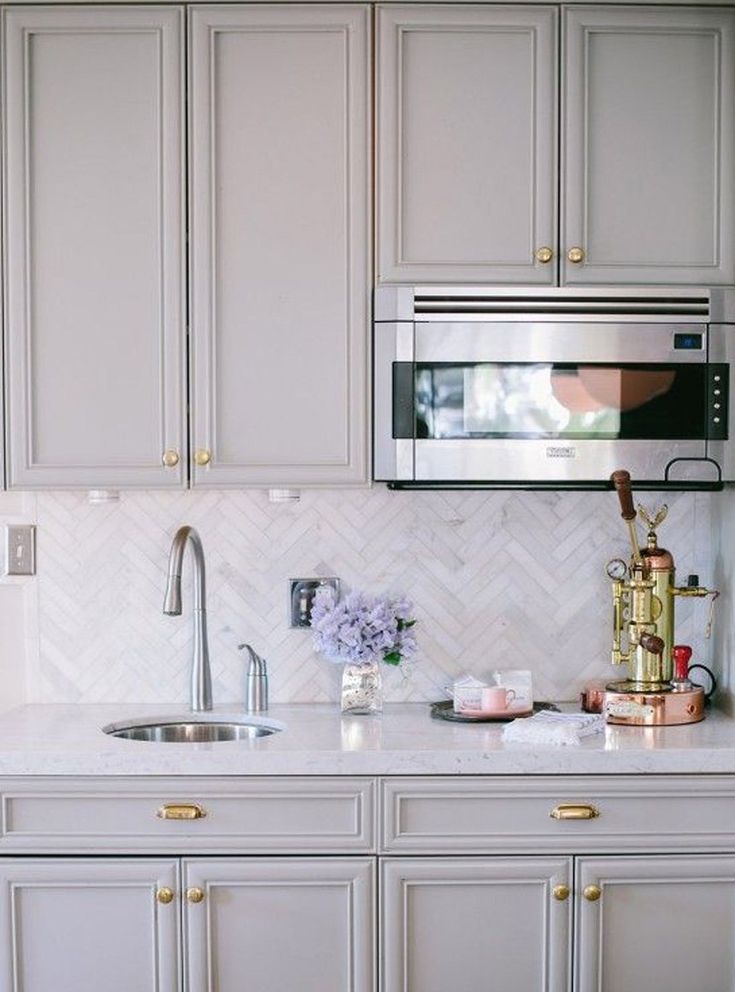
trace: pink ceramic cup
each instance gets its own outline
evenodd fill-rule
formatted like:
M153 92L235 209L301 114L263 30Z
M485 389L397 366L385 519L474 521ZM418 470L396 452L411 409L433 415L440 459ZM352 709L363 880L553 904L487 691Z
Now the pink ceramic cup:
M491 713L506 710L516 697L515 690L497 686L483 688L481 693L482 703L482 711Z

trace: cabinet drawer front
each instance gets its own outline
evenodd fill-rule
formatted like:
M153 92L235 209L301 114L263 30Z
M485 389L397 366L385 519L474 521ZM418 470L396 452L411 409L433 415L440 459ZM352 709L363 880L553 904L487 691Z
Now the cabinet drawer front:
M581 852L614 850L627 852L663 850L728 850L735 844L735 784L729 776L646 776L591 777L555 776L512 779L473 777L458 779L439 778L386 780L383 785L381 849L389 853L512 852L536 851L542 843L544 852ZM571 806L570 815L586 815L590 806L596 814L590 818L554 818L551 812L564 805Z
M2 825L0 833L0 852L18 852L113 850L187 852L194 853L204 851L257 853L366 852L374 850L374 783L369 779L310 778L246 779L127 779L68 782L50 779L0 783L2 798ZM183 818L163 818L159 813L165 806ZM185 815L198 808L196 819Z

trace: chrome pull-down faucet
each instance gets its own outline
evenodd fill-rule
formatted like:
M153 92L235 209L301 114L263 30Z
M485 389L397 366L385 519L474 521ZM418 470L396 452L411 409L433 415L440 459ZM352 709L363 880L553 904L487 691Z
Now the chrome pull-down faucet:
M185 525L178 529L173 539L169 556L168 575L163 610L166 615L177 616L182 614L181 589L181 578L183 559L187 543L191 544L194 567L193 609L194 629L194 647L191 674L191 710L195 712L212 710L211 674L209 658L206 613L205 563L202 543L197 531L192 527Z

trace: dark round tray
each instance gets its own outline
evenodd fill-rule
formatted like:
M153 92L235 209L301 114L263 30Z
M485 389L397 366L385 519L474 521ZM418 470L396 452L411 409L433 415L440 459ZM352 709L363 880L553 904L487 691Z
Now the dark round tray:
M509 722L514 719L529 716L542 710L559 712L559 708L552 703L539 701L534 703L532 712L518 713L511 712L506 715L484 715L478 716L455 713L452 700L444 700L437 702L431 703L431 716L436 719L446 720L450 722L467 723L478 723Z

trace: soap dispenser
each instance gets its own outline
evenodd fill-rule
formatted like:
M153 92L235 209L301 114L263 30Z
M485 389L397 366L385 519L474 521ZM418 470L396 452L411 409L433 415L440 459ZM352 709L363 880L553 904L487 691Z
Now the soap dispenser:
M265 660L255 652L251 645L245 643L238 646L239 650L247 650L249 657L249 661L246 679L246 713L258 713L268 710L268 685L267 664Z

